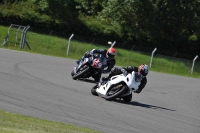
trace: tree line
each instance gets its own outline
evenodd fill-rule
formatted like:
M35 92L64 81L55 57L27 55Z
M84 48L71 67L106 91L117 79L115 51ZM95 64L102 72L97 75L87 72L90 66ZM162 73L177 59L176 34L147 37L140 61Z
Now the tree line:
M120 47L127 49L132 49L132 48L143 51L148 52L152 51L156 46L159 50L158 53L169 55L175 55L184 58L192 58L200 53L200 27L200 0L0 0L0 24L5 25L9 25L13 23L21 25L29 25L41 30L39 32L52 30L57 31L59 36L73 33L82 37L89 37L101 40L104 44L109 40L116 40Z

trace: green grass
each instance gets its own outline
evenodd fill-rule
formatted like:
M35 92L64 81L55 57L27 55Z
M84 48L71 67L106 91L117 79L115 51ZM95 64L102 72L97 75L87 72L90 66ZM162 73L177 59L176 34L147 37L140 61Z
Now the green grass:
M37 118L20 115L9 112L3 111L0 110L0 133L98 133L100 132L96 131L90 129L68 125L61 123L57 122L53 122L45 120L37 119Z

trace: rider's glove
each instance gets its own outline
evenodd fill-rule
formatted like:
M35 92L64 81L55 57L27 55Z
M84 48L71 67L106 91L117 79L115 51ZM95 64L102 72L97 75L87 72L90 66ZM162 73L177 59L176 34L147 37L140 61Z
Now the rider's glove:
M125 76L127 76L127 71L125 69L121 69L122 74Z
M85 57L89 57L90 56L90 52L86 51L88 52L85 52Z
M138 89L133 91L134 93L138 93L139 94L142 90L143 89Z
M94 48L91 52L90 50L90 55L94 55L94 50L95 50Z

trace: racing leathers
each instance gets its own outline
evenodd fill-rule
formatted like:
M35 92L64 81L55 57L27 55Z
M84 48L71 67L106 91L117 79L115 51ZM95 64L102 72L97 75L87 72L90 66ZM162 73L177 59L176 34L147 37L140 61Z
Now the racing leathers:
M96 74L92 76L94 78L95 82L99 82L101 77L102 73L105 74L110 72L113 67L114 67L116 62L115 59L116 58L108 59L106 56L107 50L102 49L100 50L93 49L91 52L86 52L82 58L81 59L82 61L85 57L86 58L90 57L95 54L99 54L102 56L100 56L102 64L102 70L100 71ZM77 61L77 64L79 61L81 60Z
M112 77L113 76L121 74L125 71L124 70L129 73L132 73L133 71L138 72L138 67L134 66L127 66L129 67L118 68L116 67L112 68L112 69L108 76L107 77L103 77L102 80L105 81ZM137 90L133 92L137 93L140 93L145 86L146 86L147 82L147 78L146 77L142 77L141 81L139 82L141 82L140 85L139 85Z

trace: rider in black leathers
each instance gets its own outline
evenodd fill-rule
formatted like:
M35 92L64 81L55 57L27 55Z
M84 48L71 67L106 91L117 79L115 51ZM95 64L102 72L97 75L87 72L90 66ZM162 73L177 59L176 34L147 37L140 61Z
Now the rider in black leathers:
M114 67L111 71L107 77L102 77L102 81L108 81L110 77L111 78L113 76L121 74L125 72L128 73L126 72L131 73L133 71L138 72L138 74L136 78L136 82L140 82L142 83L138 86L139 88L135 91L133 92L138 93L140 93L144 87L145 87L147 83L147 79L146 77L148 73L149 70L147 65L145 64L143 64L138 67L134 66L130 66L121 68Z
M99 50L94 49L90 52L86 52L84 55L81 59L77 61L77 65L80 61L80 60L84 60L83 59L91 56L95 54L101 54L102 66L103 66L101 71L97 73L98 74L92 76L97 84L100 80L102 73L105 74L110 72L113 67L114 67L116 62L114 56L115 58L116 53L116 49L114 48L110 48L107 50L103 49Z

